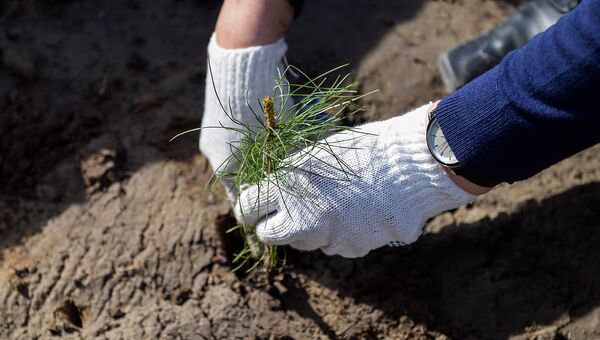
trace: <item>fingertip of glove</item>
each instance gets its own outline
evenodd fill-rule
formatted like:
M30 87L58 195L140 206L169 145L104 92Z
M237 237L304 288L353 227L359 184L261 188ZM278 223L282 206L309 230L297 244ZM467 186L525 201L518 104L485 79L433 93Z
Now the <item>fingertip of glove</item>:
M256 225L256 233L260 240L268 244L279 245L288 244L294 240L294 230L288 224L281 220L279 212L273 216L266 219L262 221Z
M270 195L268 188L255 185L252 186L242 187L238 200L234 206L234 215L238 221L252 225L257 224L260 220L277 211L278 204L276 199Z

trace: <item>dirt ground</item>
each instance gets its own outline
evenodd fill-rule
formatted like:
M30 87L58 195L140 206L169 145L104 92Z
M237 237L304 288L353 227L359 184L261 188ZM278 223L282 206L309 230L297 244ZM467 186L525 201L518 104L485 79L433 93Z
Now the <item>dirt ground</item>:
M560 163L529 180L501 188L478 199L474 205L443 214L429 222L426 234L416 244L398 249L380 249L363 258L353 260L288 250L289 269L269 279L260 274L236 275L229 268L233 245L222 231L233 224L228 204L202 191L212 171L197 149L197 136L189 136L171 144L167 140L176 133L199 125L202 113L206 47L221 2L217 1L183 0L124 1L94 0L7 0L0 3L0 339L101 338L114 339L331 338L492 339L600 339L600 147L592 148ZM310 0L288 35L290 62L309 72L319 72L349 61L364 90L382 89L365 102L370 110L356 122L387 118L445 94L434 63L439 53L488 29L520 2L481 0L378 0Z

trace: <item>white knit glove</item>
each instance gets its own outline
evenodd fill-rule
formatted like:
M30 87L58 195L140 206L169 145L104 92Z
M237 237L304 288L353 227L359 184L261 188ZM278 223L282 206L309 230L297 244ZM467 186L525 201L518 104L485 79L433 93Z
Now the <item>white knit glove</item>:
M234 150L229 143L237 143L240 139L240 135L234 131L225 129L220 126L239 128L239 125L232 121L225 113L218 99L233 117L240 122L245 123L257 128L259 124L248 105L262 118L262 109L258 101L267 95L273 95L273 89L276 84L274 80L283 72L282 62L287 46L283 39L272 44L238 49L224 49L217 44L214 32L208 46L208 56L214 80L214 88L209 71L207 74L204 110L199 144L201 152L206 156L214 171L229 171L236 170L240 166L235 161L227 162ZM224 181L224 185L229 198L233 202L236 196L232 182ZM285 105L292 105L290 100Z
M393 242L408 244L417 240L427 219L445 211L473 201L474 197L456 186L433 158L427 148L425 134L427 105L401 116L361 126L357 129L368 134L352 132L341 132L327 139L337 157L351 168L355 175L348 178L339 169L339 164L330 153L320 150L315 153L315 158L285 175L291 185L301 190L302 195L279 189L269 182L243 190L235 210L237 217L256 227L257 236L266 243L275 245L288 244L295 248L306 250L320 249L327 254L337 254L347 257L361 257L371 250Z

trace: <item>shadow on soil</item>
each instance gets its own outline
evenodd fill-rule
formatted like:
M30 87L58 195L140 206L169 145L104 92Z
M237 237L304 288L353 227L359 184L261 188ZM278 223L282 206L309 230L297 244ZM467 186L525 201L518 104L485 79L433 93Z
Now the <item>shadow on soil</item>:
M205 73L205 50L220 7L220 1L178 1L164 0L148 2L134 0L116 3L112 1L61 1L49 3L37 0L28 0L0 6L0 107L2 114L0 134L0 219L5 222L0 228L3 235L0 247L17 244L26 236L38 232L48 220L73 204L85 202L90 194L105 191L112 183L122 181L145 165L166 160L188 160L198 154L196 133L172 143L167 140L181 131L200 126ZM372 4L357 0L315 1L310 0L301 18L295 22L288 38L292 59L310 72L318 73L342 63L357 63L378 41L393 24L411 18L417 14L424 1L383 1ZM336 10L347 6L353 10Z
M316 74L341 64L349 63L356 66L366 54L370 52L389 31L394 29L395 25L412 19L417 16L426 2L422 0L388 0L372 1L350 0L306 0L302 14L291 27L287 37L289 44L289 51L288 56L292 62L298 63L303 70ZM519 5L525 0L497 0L498 2ZM419 41L412 43L421 44L426 43Z
M322 254L290 252L290 261L295 271L303 274L343 295L382 311L389 320L400 320L401 316L408 314L431 329L456 338L508 338L510 334L521 333L526 326L547 324L583 315L600 304L600 293L597 288L600 284L600 210L600 183L595 182L577 187L539 202L528 201L517 213L503 214L492 220L485 219L476 223L446 226L440 233L424 235L415 245L399 249L381 249L361 259L328 258ZM285 283L290 289L287 298L308 317L312 317L326 332L329 328L316 313L305 312L312 310L307 299L307 294L295 280L288 277Z
M24 237L36 233L52 218L71 205L86 202L90 193L103 192L113 183L126 179L145 165L166 160L188 160L197 154L196 136L190 136L175 143L168 143L168 139L177 133L200 125L205 71L205 49L219 9L220 1L143 1L133 0L121 2L92 0L45 2L37 0L27 0L0 5L0 109L2 116L0 127L0 218L1 248L21 243ZM413 0L368 2L356 0L308 0L303 16L293 25L288 38L291 59L309 72L317 73L342 63L358 63L395 24L413 18L426 2ZM382 252L375 256L390 257L397 262L396 253ZM405 280L420 273L413 268L410 275L401 275ZM342 261L344 268L355 266Z
M0 127L0 215L10 233L0 227L3 237L0 247L20 242L23 236L37 232L49 218L58 214L71 204L85 202L86 191L102 191L113 182L123 180L146 164L168 159L187 160L197 153L195 136L191 135L175 143L168 143L168 139L177 133L200 125L205 69L205 48L217 17L221 1L162 0L150 2L135 0L121 2L84 0L47 2L38 0L27 0L0 5L0 109L2 116ZM293 24L288 36L290 59L308 72L315 74L344 63L357 64L395 24L416 17L425 2L412 0L367 2L358 0L308 0L301 17ZM82 178L82 162L91 158L100 160L86 165L92 178ZM518 0L502 0L513 4Z
M168 139L176 133L199 125L202 111L205 49L219 8L220 1L69 1L47 2L28 0L0 5L0 109L3 118L0 127L0 222L0 248L20 243L24 236L38 232L47 221L70 205L85 202L89 188L100 192L113 182L123 180L147 164L171 159L188 160L197 153L195 136L169 144ZM358 260L289 252L294 269L346 296L385 312L391 321L409 313L430 328L462 339L467 335L502 339L533 323L542 324L570 315L584 314L599 303L598 281L600 277L600 211L600 183L591 183L544 200L525 204L519 212L469 225L448 226L439 233L424 236L416 245L400 249L384 249ZM308 72L317 73L342 63L358 63L396 23L411 19L418 14L425 1L308 0L303 16L295 23L288 37L290 59ZM287 278L288 293L281 297L286 308L294 308L302 316L313 319L328 336L333 331L308 303L309 295L299 283ZM89 165L100 174L83 177L82 162L96 157L100 161Z

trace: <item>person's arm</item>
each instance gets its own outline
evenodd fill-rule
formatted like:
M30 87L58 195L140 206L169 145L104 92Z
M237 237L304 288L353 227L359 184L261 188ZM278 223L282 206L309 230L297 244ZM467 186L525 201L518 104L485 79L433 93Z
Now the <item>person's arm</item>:
M492 190L494 188L486 187L473 183L464 177L455 174L447 168L442 166L443 169L447 176L459 187L466 192L472 195L482 195ZM440 101L436 101L429 106L426 119L428 119L430 112L436 109Z
M440 124L452 150L461 164L471 172L498 182L511 182L527 178L557 162L600 141L598 126L600 122L600 110L597 104L600 91L600 0L584 0L577 8L559 20L557 24L535 37L525 46L508 55L499 65L441 101L435 111Z
M236 49L270 44L284 37L286 31L294 16L294 9L288 1L282 0L225 0L218 18L215 30L219 46L226 49Z
M236 125L230 117L238 121L252 125L256 123L252 110L258 113L261 109L256 100L271 93L275 85L275 80L283 69L282 60L287 49L283 36L294 15L294 11L287 0L225 0L220 13L214 33L209 42L207 59L211 70L207 73L202 124L204 128L200 134L200 150L209 161L214 171L235 171L239 166L232 157L232 144L240 140L240 136L231 129L211 128L224 126L232 127ZM229 198L233 202L236 198L235 188L232 182L222 181ZM222 102L226 103L228 114L223 111Z

